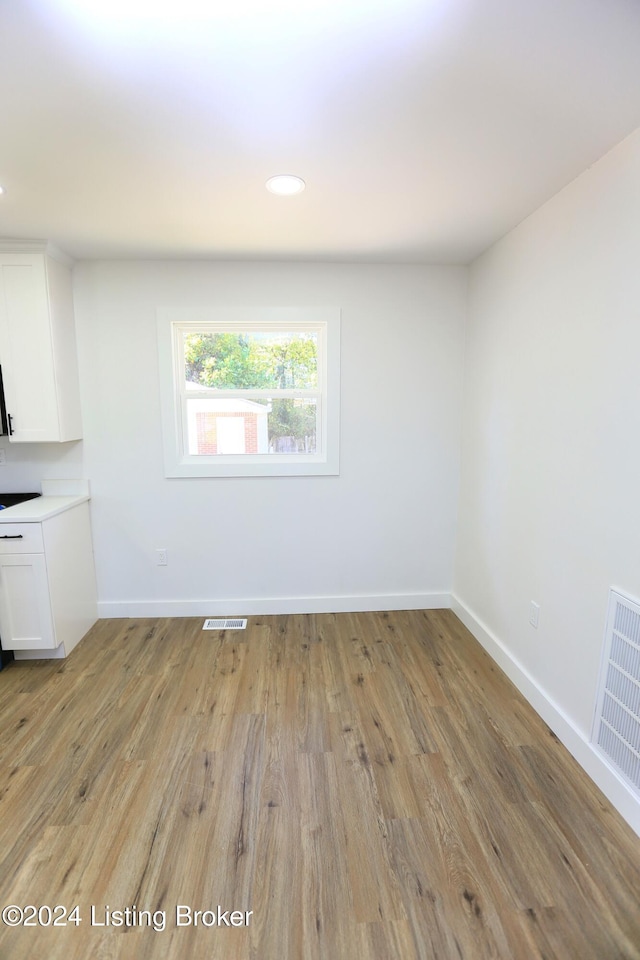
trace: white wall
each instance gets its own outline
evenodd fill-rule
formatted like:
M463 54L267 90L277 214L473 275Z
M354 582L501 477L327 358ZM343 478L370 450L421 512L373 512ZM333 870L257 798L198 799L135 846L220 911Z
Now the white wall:
M175 615L445 605L451 591L459 465L459 435L466 270L456 267L137 262L76 264L74 282L85 439L81 451L38 449L22 467L21 480L78 474L78 460L92 487L92 517L101 615ZM156 308L253 303L268 305L335 305L342 308L342 401L341 472L338 478L165 479L163 474L156 337ZM155 566L155 549L166 546L170 562L166 568Z
M461 616L597 777L597 763L584 746L590 734L610 586L640 597L640 131L608 154L473 264L470 279L463 422L462 474L454 592ZM530 600L540 603L540 622L537 631L528 622ZM630 814L640 826L638 810Z

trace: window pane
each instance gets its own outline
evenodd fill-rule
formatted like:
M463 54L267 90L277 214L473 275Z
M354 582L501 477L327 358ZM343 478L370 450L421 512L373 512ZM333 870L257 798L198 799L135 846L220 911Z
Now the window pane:
M246 332L184 333L185 381L203 386L224 389L315 389L318 383L317 364L317 332Z
M316 444L317 403L315 399L276 399L271 401L271 412L268 419L269 439L269 453L297 453L316 454Z
M316 454L317 417L317 401L313 399L250 400L246 399L187 399L187 442L188 452L191 456L289 454Z

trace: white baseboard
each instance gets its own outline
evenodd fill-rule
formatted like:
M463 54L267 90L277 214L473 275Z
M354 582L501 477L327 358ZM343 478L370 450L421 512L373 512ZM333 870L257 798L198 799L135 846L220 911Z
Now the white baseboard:
M174 600L104 601L98 604L99 618L200 617L234 617L264 615L355 612L394 610L439 609L450 607L450 593L439 593L344 596L287 597L253 599L241 598L222 600L192 600L184 601Z
M512 655L503 644L473 613L460 599L452 594L449 606L461 621L479 642L558 737L567 749L636 833L640 836L640 802L628 785L594 748L587 738L530 674Z

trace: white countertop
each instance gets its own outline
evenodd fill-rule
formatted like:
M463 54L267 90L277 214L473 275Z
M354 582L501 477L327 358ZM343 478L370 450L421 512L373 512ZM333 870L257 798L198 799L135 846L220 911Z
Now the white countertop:
M69 509L89 500L89 495L52 496L44 495L1 510L0 511L0 523L6 523L41 522Z

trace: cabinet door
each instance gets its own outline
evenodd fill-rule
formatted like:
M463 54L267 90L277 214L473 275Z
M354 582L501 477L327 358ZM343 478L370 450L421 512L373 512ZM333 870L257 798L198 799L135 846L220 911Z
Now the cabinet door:
M42 254L1 254L0 259L0 362L2 369L7 412L12 418L11 442L32 442L55 441L60 438L47 281L45 259Z
M50 604L46 564L44 554L0 555L0 633L3 648L16 650L37 649L52 649L57 646Z

